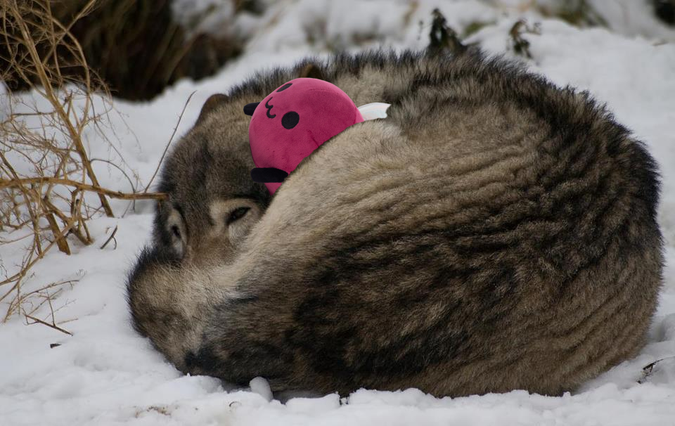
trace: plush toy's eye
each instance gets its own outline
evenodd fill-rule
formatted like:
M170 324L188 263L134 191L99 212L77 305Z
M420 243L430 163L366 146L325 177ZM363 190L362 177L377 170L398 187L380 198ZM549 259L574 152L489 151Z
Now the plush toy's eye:
M280 92L285 90L291 86L292 84L293 83L288 83L284 85L277 90L277 92Z
M282 126L287 129L291 129L293 128L298 124L299 120L299 114L296 112L292 111L287 113L282 117Z

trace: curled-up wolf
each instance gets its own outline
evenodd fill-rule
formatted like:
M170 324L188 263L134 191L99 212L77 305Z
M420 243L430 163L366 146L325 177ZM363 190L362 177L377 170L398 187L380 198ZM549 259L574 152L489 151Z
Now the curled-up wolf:
M642 144L585 93L560 88L509 63L472 53L456 56L380 52L338 56L326 61L307 60L292 68L260 74L223 95L214 95L207 101L194 128L173 149L162 169L160 189L169 196L157 206L152 246L144 251L129 279L128 294L135 328L184 373L212 375L234 384L246 384L257 375L268 379L273 389L347 393L361 387L384 390L414 387L433 394L454 396L521 389L551 395L561 394L636 354L644 343L661 284L662 242L655 216L659 187L655 163ZM253 163L248 142L249 117L241 111L246 104L258 102L286 81L308 74L336 84L359 106L371 102L391 103L386 119L357 123L325 143L299 164L272 198L265 187L249 178Z

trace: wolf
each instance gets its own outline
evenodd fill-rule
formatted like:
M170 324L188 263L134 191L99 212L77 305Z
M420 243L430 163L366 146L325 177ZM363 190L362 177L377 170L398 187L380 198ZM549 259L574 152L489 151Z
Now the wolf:
M662 239L656 216L659 192L658 166L642 144L587 93L559 87L509 61L472 51L460 55L380 51L300 61L296 66L259 73L223 95L214 95L206 102L194 127L179 141L164 164L158 189L169 196L157 204L152 243L141 255L128 280L128 298L134 326L182 372L214 376L234 385L245 385L256 376L267 378L274 392L292 390L347 394L359 388L394 390L413 387L437 396L458 396L520 389L547 395L561 395L636 354L644 344L662 280ZM391 103L388 118L355 124L319 147L289 175L274 196L249 177L253 165L248 140L249 117L241 112L246 104L258 102L284 83L298 77L320 78L339 86L358 105L374 102Z

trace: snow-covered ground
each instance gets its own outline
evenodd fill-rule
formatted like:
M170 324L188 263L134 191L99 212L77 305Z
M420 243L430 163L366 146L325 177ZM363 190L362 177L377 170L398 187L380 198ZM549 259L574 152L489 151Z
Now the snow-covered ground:
M675 43L675 32L649 19L648 6L636 7L637 0L617 2L616 14L606 17L612 29L579 29L556 20L545 19L513 0L508 8L474 0L447 2L427 0L412 1L300 0L274 3L263 16L238 22L254 32L244 56L210 79L197 83L184 80L150 103L116 102L110 128L103 128L143 183L149 181L188 97L195 91L177 133L184 133L194 121L204 100L212 93L224 91L256 70L291 63L308 53L324 54L335 47L356 50L376 46L421 48L427 44L431 10L438 6L458 33L477 21L488 25L469 37L468 42L479 42L488 51L513 56L507 44L507 32L520 15L541 24L541 35L526 35L533 58L527 65L560 85L569 85L588 90L611 107L617 118L645 142L662 167L663 189L659 218L667 242L665 284L647 345L636 359L623 363L575 392L561 397L546 397L521 391L441 400L412 389L389 393L362 389L343 399L334 394L318 398L295 398L283 403L271 399L263 379L254 381L252 389L225 391L216 378L183 376L131 328L125 297L125 276L140 249L149 239L153 204L141 201L123 217L127 202L113 201L118 218L97 218L90 223L96 243L86 248L73 241L74 254L70 257L53 250L37 267L24 288L29 290L54 281L80 279L53 302L57 324L72 333L72 337L39 324L27 326L18 316L0 326L0 425L72 425L259 424L298 425L374 424L487 425L675 425ZM130 183L112 166L96 162L98 175L104 186L128 192ZM20 244L0 245L0 265L10 270L21 258ZM92 130L88 142L93 156L114 159L115 155ZM116 243L99 248L117 226ZM44 306L34 314L47 319L50 310ZM643 367L662 358L645 377Z

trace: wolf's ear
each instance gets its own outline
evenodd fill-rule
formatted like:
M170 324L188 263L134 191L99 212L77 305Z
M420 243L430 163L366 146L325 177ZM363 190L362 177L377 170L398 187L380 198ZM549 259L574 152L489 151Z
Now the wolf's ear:
M196 123L197 124L201 123L205 118L207 116L221 105L225 104L229 99L227 95L221 94L214 94L209 97L205 102L202 108Z
M312 63L308 63L308 64L304 66L300 73L299 78L313 78L322 80L326 80L325 74L323 72L317 65Z

